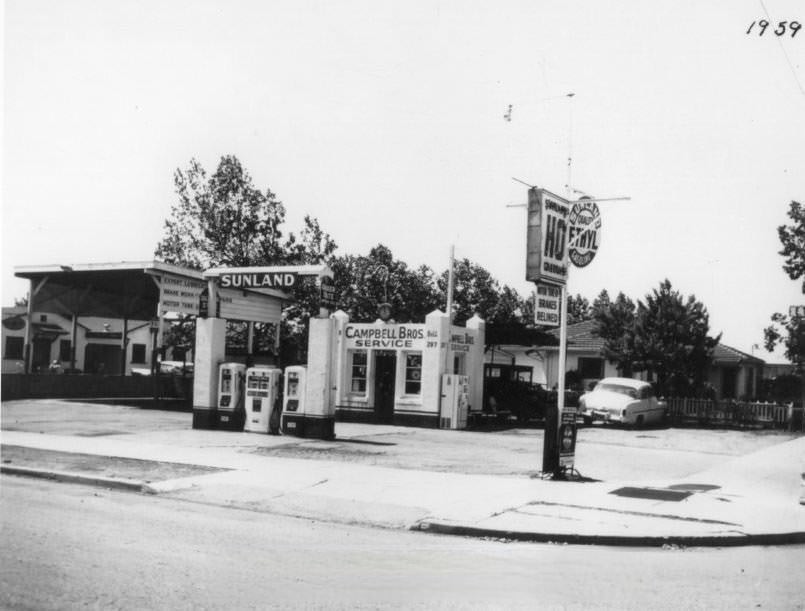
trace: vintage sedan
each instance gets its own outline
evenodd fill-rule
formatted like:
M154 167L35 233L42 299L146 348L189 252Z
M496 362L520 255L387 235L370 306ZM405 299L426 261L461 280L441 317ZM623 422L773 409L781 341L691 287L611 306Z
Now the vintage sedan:
M667 408L666 403L658 400L650 383L636 379L611 377L600 380L592 391L584 394L579 401L579 411L585 423L589 424L596 420L634 426L660 423L664 420Z

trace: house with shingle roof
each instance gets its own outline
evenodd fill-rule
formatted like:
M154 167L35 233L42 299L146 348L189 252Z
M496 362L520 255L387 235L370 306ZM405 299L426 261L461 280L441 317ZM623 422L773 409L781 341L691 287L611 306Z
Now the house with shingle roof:
M718 399L740 398L744 397L753 398L758 390L765 362L761 359L721 343L715 347L711 364L707 373L707 380L715 390ZM585 391L593 383L605 377L611 377L621 375L616 366L605 359L603 355L604 340L592 333L596 322L590 320L567 326L567 348L566 371L577 371ZM547 387L552 388L558 381L558 346L544 346L539 348L543 355ZM646 372L635 372L634 377L646 380ZM556 329L550 332L558 338L560 330Z

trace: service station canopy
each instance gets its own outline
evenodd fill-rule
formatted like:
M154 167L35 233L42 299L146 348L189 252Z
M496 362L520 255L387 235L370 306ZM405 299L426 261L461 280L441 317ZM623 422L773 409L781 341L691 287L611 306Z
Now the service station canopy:
M213 278L219 287L228 273L230 280L238 275L249 276L250 280L234 280L231 291L221 286L222 297L230 303L247 301L262 302L268 299L276 304L292 299L284 290L293 286L287 283L289 278L301 276L332 277L332 271L325 265L236 268L217 268L202 272L158 261L32 266L15 267L15 276L31 280L30 310L72 316L90 316L139 320L149 320L169 312L194 315L198 313L199 297ZM269 280L263 280L261 274L271 274ZM260 278L261 285L257 287L255 278ZM273 311L269 317L273 318L278 314ZM254 320L263 319L262 314Z
M202 272L156 261L85 264L24 266L15 268L15 276L31 280L30 305L31 311L48 312L69 316L91 316L137 320L149 320L157 316L161 293L159 282L163 277L175 277L185 281L203 284Z

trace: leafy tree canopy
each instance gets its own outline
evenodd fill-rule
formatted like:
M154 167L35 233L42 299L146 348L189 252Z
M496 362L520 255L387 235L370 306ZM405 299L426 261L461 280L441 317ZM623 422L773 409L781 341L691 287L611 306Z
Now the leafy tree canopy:
M634 302L623 293L619 293L615 301L611 302L606 291L602 291L593 307L595 324L593 328L593 333L604 340L603 354L606 359L615 364L625 377L630 377L633 371L634 349L634 331L636 306Z
M263 191L254 186L252 179L235 155L223 156L211 177L196 159L192 159L185 170L177 169L173 175L177 200L172 204L170 217L165 221L165 232L155 251L155 256L166 262L201 270L219 266L243 267L291 264L314 264L326 262L332 258L337 246L328 234L322 230L316 219L305 217L303 228L298 237L293 232L284 237L282 229L285 218L285 208L270 189ZM295 290L295 303L284 311L283 335L293 343L293 336L302 333L307 319L318 308L318 296L313 283L301 283ZM245 331L234 324L227 339L237 344L245 343ZM192 330L176 330L175 336L185 342L192 341ZM267 344L267 329L258 325L258 343Z
M704 305L691 295L685 299L679 292L673 289L670 281L666 279L643 300L638 302L634 326L634 351L633 366L636 371L646 371L657 374L658 392L665 394L682 394L704 385L704 377L714 349L720 338L720 334L715 338L709 337L709 315Z
M568 294L567 299L567 306L568 324L574 324L592 319L592 310L589 301L579 293L575 297Z
M797 280L805 275L805 210L799 202L792 201L789 208L788 215L791 220L791 225L782 225L777 228L778 236L783 247L779 254L784 257L783 271L793 280ZM772 324L764 329L764 346L770 352L774 350L777 345L782 344L785 348L785 356L793 362L800 363L805 362L805 320L780 313L774 313L771 317ZM805 293L805 281L803 281L803 293Z
M391 303L394 320L398 322L422 322L427 314L440 307L439 296L435 289L433 272L426 265L412 270L405 262L395 258L388 247L378 243L366 256L346 255L334 258L331 263L334 273L338 307L345 311L354 322L371 322L378 318L378 304Z

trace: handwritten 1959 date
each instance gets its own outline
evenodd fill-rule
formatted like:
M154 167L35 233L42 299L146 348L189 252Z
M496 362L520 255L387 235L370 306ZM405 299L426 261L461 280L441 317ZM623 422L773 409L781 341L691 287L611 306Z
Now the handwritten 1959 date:
M792 39L803 26L797 21L780 21L775 29L769 31L780 37L786 35L787 31L789 31ZM747 35L751 34L754 27L757 25L759 29L755 30L758 36L763 36L769 26L774 26L766 20L752 21L746 32Z

